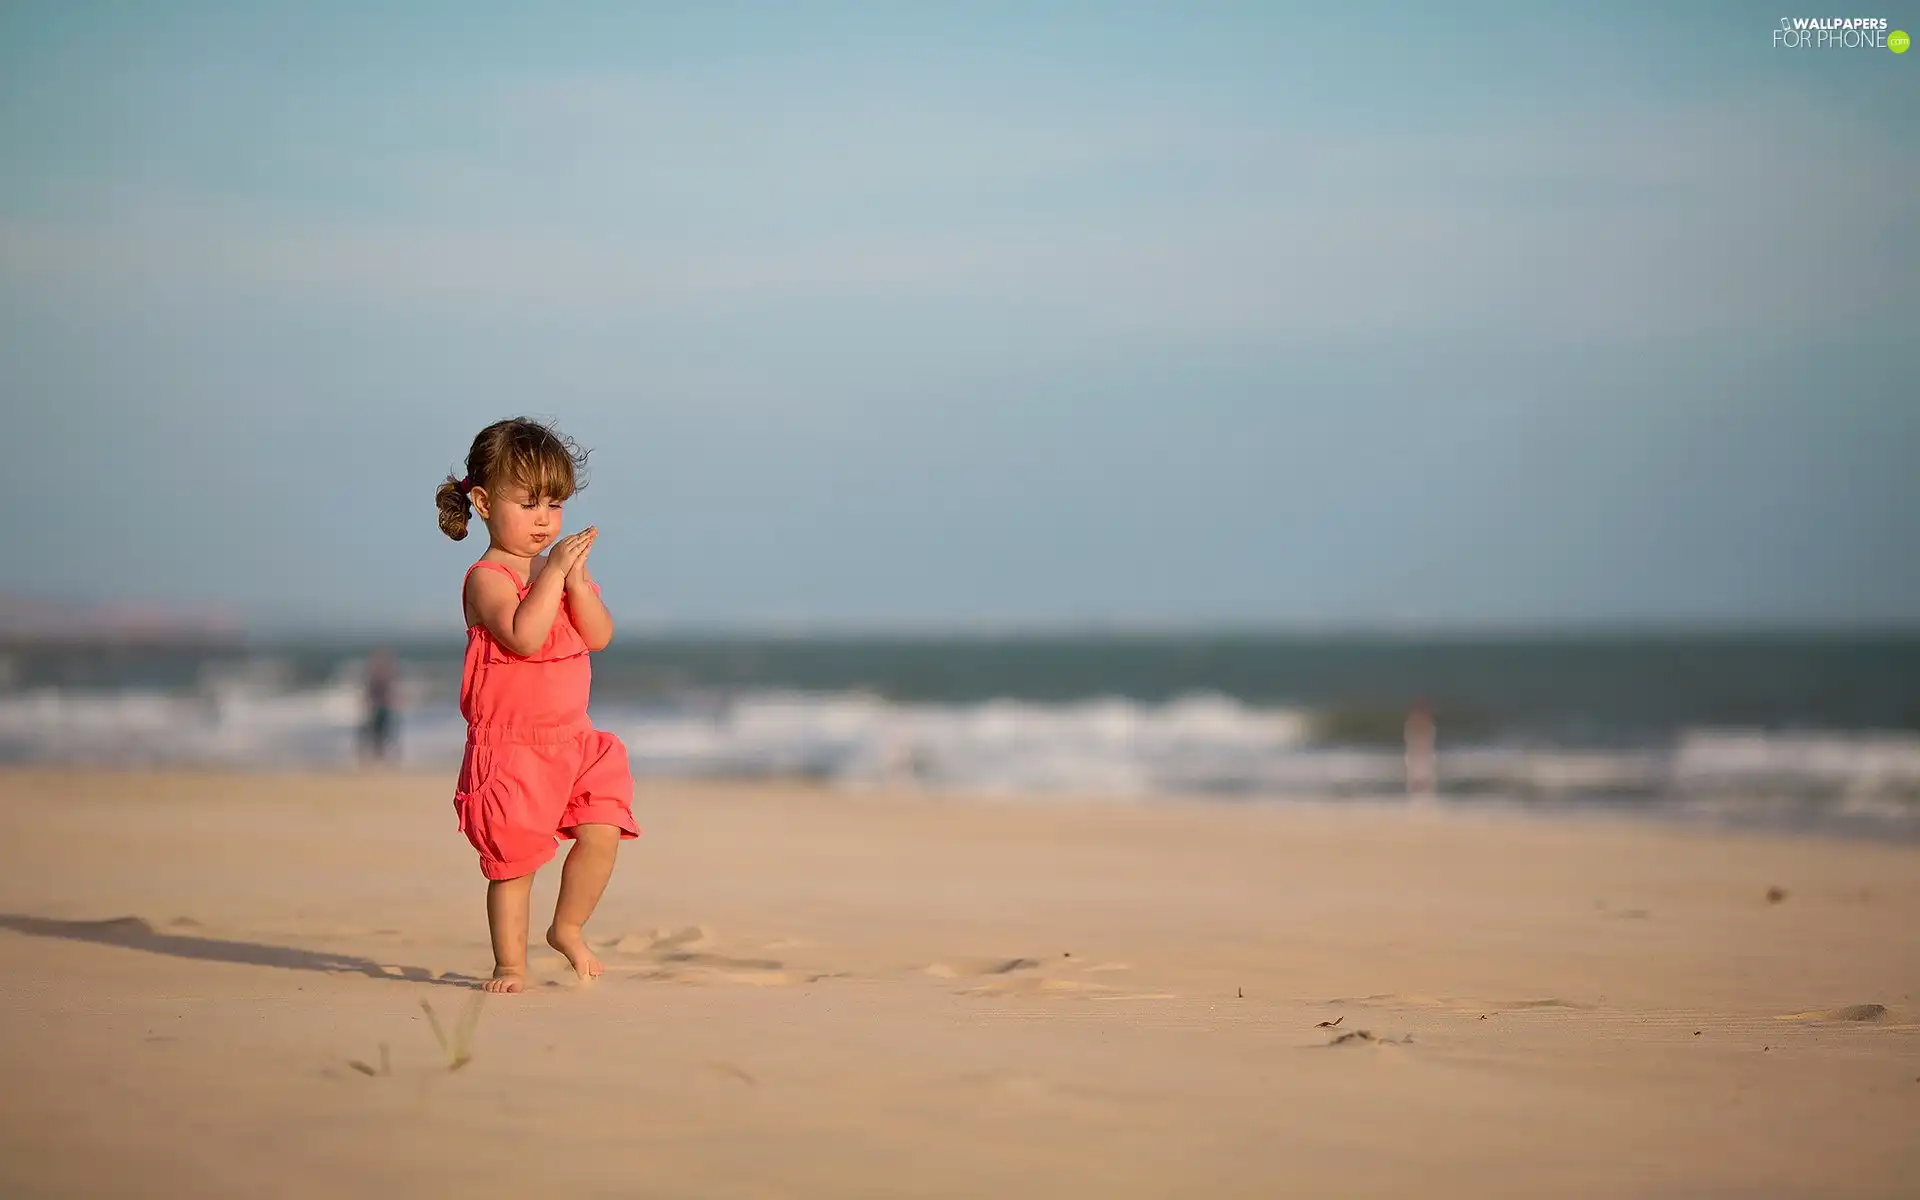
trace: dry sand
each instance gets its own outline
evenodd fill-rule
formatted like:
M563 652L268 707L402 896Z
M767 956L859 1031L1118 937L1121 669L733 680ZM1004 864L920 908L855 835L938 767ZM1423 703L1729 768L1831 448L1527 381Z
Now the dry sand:
M267 775L0 772L0 1196L414 1196L1914 1196L1920 1186L1920 849L1629 824L1321 807L981 800L826 792L805 787L647 784L638 809L649 836L628 846L591 934L609 970L582 988L542 946L528 995L481 1000L468 983L489 968L479 878L439 775ZM474 1021L459 1070L431 1028L428 1006L450 1042ZM557 869L547 869L534 898L550 908Z

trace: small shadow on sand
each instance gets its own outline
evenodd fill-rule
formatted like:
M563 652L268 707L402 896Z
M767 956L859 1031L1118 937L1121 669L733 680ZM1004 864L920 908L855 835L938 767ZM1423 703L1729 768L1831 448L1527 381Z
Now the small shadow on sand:
M263 944L157 932L145 920L132 916L93 921L64 920L0 913L0 928L35 936L98 943L182 958L338 974L358 974L372 978L466 988L480 987L480 979L450 974L437 977L424 968L405 966L388 967L367 958Z

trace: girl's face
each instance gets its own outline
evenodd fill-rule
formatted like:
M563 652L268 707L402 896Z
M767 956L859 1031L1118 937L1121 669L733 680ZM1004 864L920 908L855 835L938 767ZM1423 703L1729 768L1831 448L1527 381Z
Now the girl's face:
M488 526L493 544L513 555L531 558L543 552L559 536L562 525L562 501L535 496L522 486L513 483L490 492L483 488L475 488L472 497L475 508Z

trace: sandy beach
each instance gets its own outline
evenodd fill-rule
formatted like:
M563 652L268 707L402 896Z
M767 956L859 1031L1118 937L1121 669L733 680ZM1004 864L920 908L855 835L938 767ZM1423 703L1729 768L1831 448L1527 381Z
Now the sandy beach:
M0 1070L0 1193L10 1197L147 1195L1024 1196L1897 1196L1920 1188L1920 848L1632 823L1362 807L966 799L763 785L644 783L636 807L647 836L629 845L590 933L608 968L583 987L541 946L528 995L482 1000L470 985L490 968L478 872L455 826L443 773L262 775L11 770L0 774ZM557 868L535 886L536 921L550 911Z

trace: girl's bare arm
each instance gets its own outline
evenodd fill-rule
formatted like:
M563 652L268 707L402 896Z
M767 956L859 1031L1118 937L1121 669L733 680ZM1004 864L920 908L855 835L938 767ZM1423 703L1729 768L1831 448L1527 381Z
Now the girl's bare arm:
M574 624L591 651L601 651L609 644L613 635L613 621L588 571L587 554L583 553L566 577L566 601Z
M479 621L502 647L516 655L531 655L544 644L558 613L564 590L557 572L548 571L535 581L523 601L514 583L496 571L476 571L468 578L468 598Z
M508 652L523 656L534 654L546 641L565 595L565 576L586 547L591 545L594 531L590 529L560 540L549 552L547 566L534 579L526 597L521 599L515 586L496 571L474 571L468 578L469 595L477 617Z

